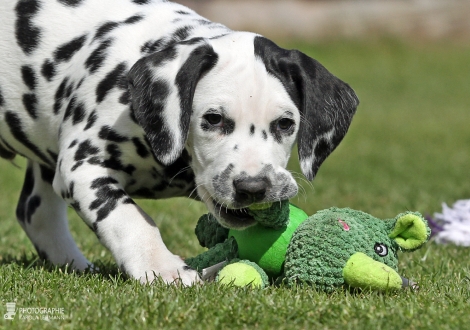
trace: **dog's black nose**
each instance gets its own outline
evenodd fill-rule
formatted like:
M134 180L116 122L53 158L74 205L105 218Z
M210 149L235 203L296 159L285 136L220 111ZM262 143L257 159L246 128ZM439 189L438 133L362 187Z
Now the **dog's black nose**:
M258 202L264 199L267 190L269 185L269 181L263 178L259 178L249 177L250 178L236 179L233 182L235 190L235 198L236 202L243 204L250 204Z

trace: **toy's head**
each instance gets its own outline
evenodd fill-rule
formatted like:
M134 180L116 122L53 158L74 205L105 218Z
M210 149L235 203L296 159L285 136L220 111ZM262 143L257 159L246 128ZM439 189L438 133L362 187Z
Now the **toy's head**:
M427 241L430 231L426 221L419 213L407 212L399 215L393 219L381 220L363 212L350 209L329 208L318 212L302 223L295 232L288 248L284 267L285 275L284 279L287 283L302 282L315 286L322 290L329 291L337 287L345 285L360 288L368 288L376 290L398 289L409 284L407 280L397 274L397 250L412 251L418 248Z

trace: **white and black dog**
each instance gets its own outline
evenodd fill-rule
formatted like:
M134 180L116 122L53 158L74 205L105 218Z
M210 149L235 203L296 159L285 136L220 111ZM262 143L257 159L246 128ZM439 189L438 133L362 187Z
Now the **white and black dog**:
M17 218L36 248L39 256L56 264L71 263L76 270L86 269L90 264L76 246L68 230L66 211L67 205L72 206L112 254L120 268L130 276L145 281L160 276L167 282L178 280L186 285L198 280L196 272L185 265L184 261L166 248L152 219L142 211L132 198L161 198L196 195L225 227L244 228L254 223L243 209L254 203L275 202L293 197L298 192L297 184L286 167L293 145L298 142L300 165L305 176L311 181L321 164L340 142L347 131L358 103L354 91L317 62L299 51L283 49L258 34L232 31L222 25L208 21L186 7L165 0L0 0L0 157L12 159L18 154L28 158L28 166L17 210Z

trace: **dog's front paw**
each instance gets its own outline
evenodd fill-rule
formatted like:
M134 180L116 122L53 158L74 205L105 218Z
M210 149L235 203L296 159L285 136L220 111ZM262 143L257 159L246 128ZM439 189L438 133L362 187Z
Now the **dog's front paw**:
M139 279L142 284L150 283L161 278L166 284L181 284L187 286L193 285L197 283L202 283L198 273L190 267L177 255L170 254L164 257L159 258L159 262L154 265L148 270L146 270L139 274L135 274L134 277Z

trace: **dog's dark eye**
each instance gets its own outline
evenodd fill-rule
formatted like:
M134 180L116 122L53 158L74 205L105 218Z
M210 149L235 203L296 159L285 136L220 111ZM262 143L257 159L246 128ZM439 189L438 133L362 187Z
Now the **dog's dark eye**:
M212 114L207 114L202 117L211 125L214 126L222 126L223 122L223 118L220 114L210 113Z
M290 129L294 124L294 121L291 119L287 118L283 118L279 120L278 119L277 125L278 129L282 131L286 131Z
M387 246L381 243L376 243L374 246L374 250L379 256L383 257L387 256L388 252L388 250Z

